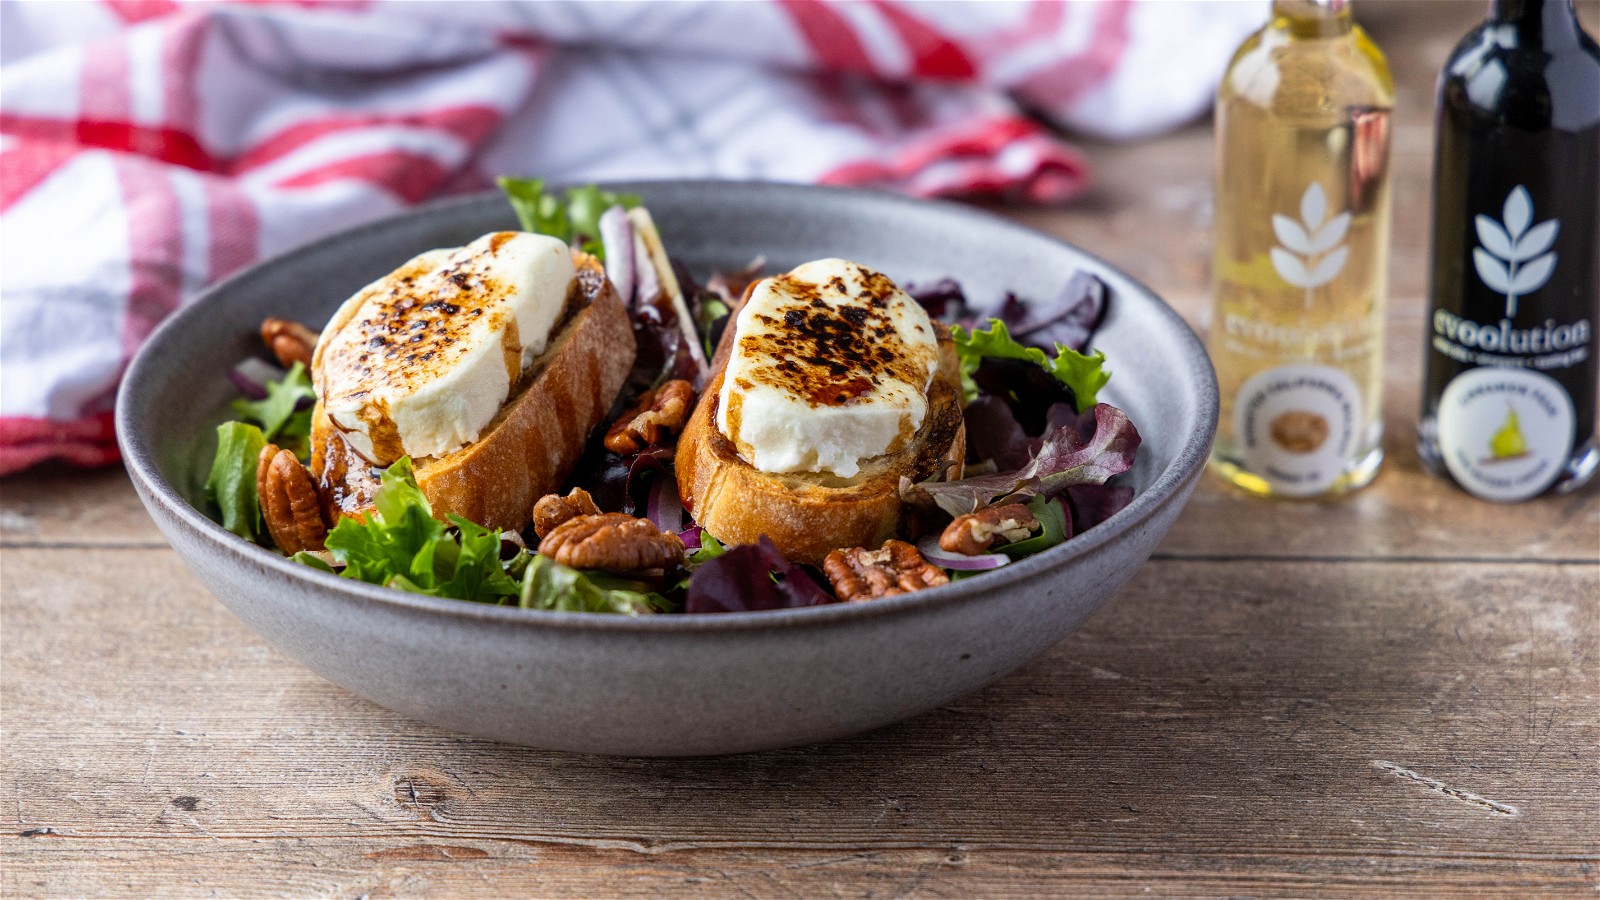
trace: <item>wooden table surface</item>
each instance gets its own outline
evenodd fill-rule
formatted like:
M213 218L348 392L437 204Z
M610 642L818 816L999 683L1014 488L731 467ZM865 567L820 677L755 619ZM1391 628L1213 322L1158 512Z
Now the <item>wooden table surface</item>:
M1396 201L1386 392L1389 461L1373 487L1341 503L1260 502L1208 478L1157 554L1104 612L1041 658L986 690L911 721L834 744L722 759L636 760L586 757L497 745L424 726L334 688L282 655L224 611L168 550L120 471L37 470L0 483L0 698L4 751L0 890L5 896L502 895L753 896L1320 895L1555 891L1593 896L1600 883L1600 493L1594 488L1507 508L1478 502L1421 472L1412 445L1420 379L1432 78L1452 43L1482 11L1474 2L1360 7L1394 64L1400 92L1394 150ZM1091 198L1067 210L1016 212L1018 218L1099 252L1159 291L1200 328L1207 322L1210 133L1204 124L1140 146L1088 146L1098 179ZM1600 4L1584 3L1584 21L1594 30Z

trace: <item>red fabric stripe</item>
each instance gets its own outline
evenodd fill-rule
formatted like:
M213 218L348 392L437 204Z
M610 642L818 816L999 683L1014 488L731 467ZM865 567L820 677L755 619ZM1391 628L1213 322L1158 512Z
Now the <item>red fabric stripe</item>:
M977 73L976 66L961 47L911 12L887 0L871 0L871 3L894 29L913 58L913 75L919 77L956 80L972 79Z
M8 210L16 201L36 187L79 152L79 148L69 143L23 139L18 141L10 148L0 153L0 213Z
M130 153L193 169L212 172L218 168L218 163L199 144L193 135L170 127L142 126L123 121L87 120L77 122L77 141L86 146Z
M104 5L127 24L134 24L165 16L176 11L179 7L175 0L103 0Z
M375 0L233 0L241 5L269 7L278 6L288 6L314 10L323 8L334 9L349 12L358 12L370 8Z
M79 119L89 121L125 121L131 108L131 96L129 51L124 39L117 37L92 43L84 48L79 86ZM78 143L90 143L81 139Z
M26 139L78 144L81 148L95 148L136 154L203 171L217 171L220 167L219 163L205 151L191 134L169 127L135 125L118 118L86 118L70 121L0 112L0 132Z
M942 134L920 144L909 146L889 160L863 159L835 167L820 177L819 183L841 185L869 185L910 188L921 194L977 194L1019 196L1038 202L1060 202L1080 194L1087 184L1087 165L1081 157L1051 139L1033 121L1018 117L981 121L959 132ZM1018 144L1029 147L1034 155L1031 171L1021 175L999 171L995 161L1002 150ZM919 177L939 167L947 167L960 163L955 175L939 168L936 178L917 183Z
M213 158L184 127L193 127L179 119L180 128L141 126L126 122L84 119L74 122L0 112L0 132L36 140L75 142L83 146L127 152L202 171L237 174L257 168L328 135L380 126L412 127L445 131L475 146L501 124L501 111L491 106L469 104L421 112L389 115L337 115L291 125L258 143L234 160ZM176 98L180 112L193 100L169 96L169 103ZM186 114L192 118L192 106Z
M209 29L210 17L195 12L173 22L162 35L162 68L164 103L164 123L187 136L197 134L199 122L197 91L200 55ZM198 142L190 137L198 151Z
M68 422L57 422L41 418L21 416L0 417L0 475L9 475L49 459L60 458L74 465L92 467L113 463L120 458L115 439L113 413L105 412Z
M417 203L431 195L451 174L432 157L405 151L385 151L333 162L276 182L275 186L283 188L309 187L340 180L360 180L393 192L409 204Z
M114 418L112 412L106 412L69 422L58 422L43 418L23 416L12 416L0 417L0 443L10 444L38 442L96 441L114 440Z
M393 126L443 130L470 144L476 144L498 127L502 117L501 111L492 106L465 104L413 113L359 115L337 114L291 125L257 143L226 168L233 173L245 172L270 162L328 135L378 126Z
M814 58L824 70L871 72L874 68L870 56L860 41L848 20L820 0L777 0L778 7L787 14L810 48Z
M166 174L158 165L145 160L126 157L113 157L127 220L131 286L124 316L122 339L125 358L130 358L158 322L178 306L183 254L180 204Z
M980 58L987 57L1003 53L1023 43L1046 42L1060 29L1065 20L1066 5L1063 0L1035 0L1028 8L1023 23L1013 28L1005 28L974 37L969 44Z
M1030 75L1020 89L1038 102L1055 107L1065 106L1089 90L1104 82L1115 70L1128 45L1131 35L1129 22L1134 8L1130 0L1109 0L1090 5L1094 19L1088 44L1084 52L1059 61Z
M33 444L20 444L0 443L0 476L11 475L51 459L60 459L76 467L91 468L109 465L120 460L120 453L114 440L102 443L76 441Z
M251 197L236 184L220 179L207 177L202 181L206 201L209 242L208 282L213 282L227 276L257 258L260 228L259 213Z

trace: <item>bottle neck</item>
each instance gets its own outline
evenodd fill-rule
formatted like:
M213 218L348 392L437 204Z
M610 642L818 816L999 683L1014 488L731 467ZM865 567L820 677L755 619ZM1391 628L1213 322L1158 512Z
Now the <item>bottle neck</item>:
M1540 39L1545 45L1562 44L1575 41L1580 27L1571 0L1490 0L1489 20L1497 23L1513 25L1526 36Z
M1275 20L1287 26L1295 37L1332 37L1346 35L1352 31L1353 23L1349 0L1273 0L1272 12Z

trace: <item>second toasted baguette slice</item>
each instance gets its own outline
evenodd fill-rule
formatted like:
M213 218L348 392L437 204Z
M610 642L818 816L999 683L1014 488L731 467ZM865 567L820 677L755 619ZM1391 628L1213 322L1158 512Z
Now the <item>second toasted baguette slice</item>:
M634 362L636 346L627 309L595 258L576 251L578 305L493 420L475 442L443 456L413 460L418 484L439 518L452 513L489 528L521 529L529 523L536 500L560 488L581 454L590 432L601 423L615 400ZM330 516L365 516L378 483L368 463L352 450L319 404L312 415L312 472Z
M898 490L902 475L917 481L931 476L947 463L954 463L957 477L966 452L958 366L948 331L939 325L939 364L928 395L928 410L920 429L903 450L863 461L859 475L847 480L825 473L767 473L750 466L716 425L716 410L727 354L719 354L719 365L680 437L674 465L681 499L698 524L721 541L730 545L754 543L764 535L791 561L818 564L831 550L858 546L875 548L900 530L904 508Z

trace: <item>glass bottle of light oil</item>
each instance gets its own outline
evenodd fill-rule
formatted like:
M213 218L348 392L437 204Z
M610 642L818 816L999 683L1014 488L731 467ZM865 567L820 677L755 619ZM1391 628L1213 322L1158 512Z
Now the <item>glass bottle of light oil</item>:
M1383 55L1352 18L1348 0L1274 0L1271 22L1240 45L1222 81L1215 113L1217 149L1213 314L1208 343L1221 389L1221 418L1211 460L1213 470L1232 483L1262 496L1311 497L1345 493L1370 483L1382 462L1380 405L1390 212L1389 127L1394 85Z

